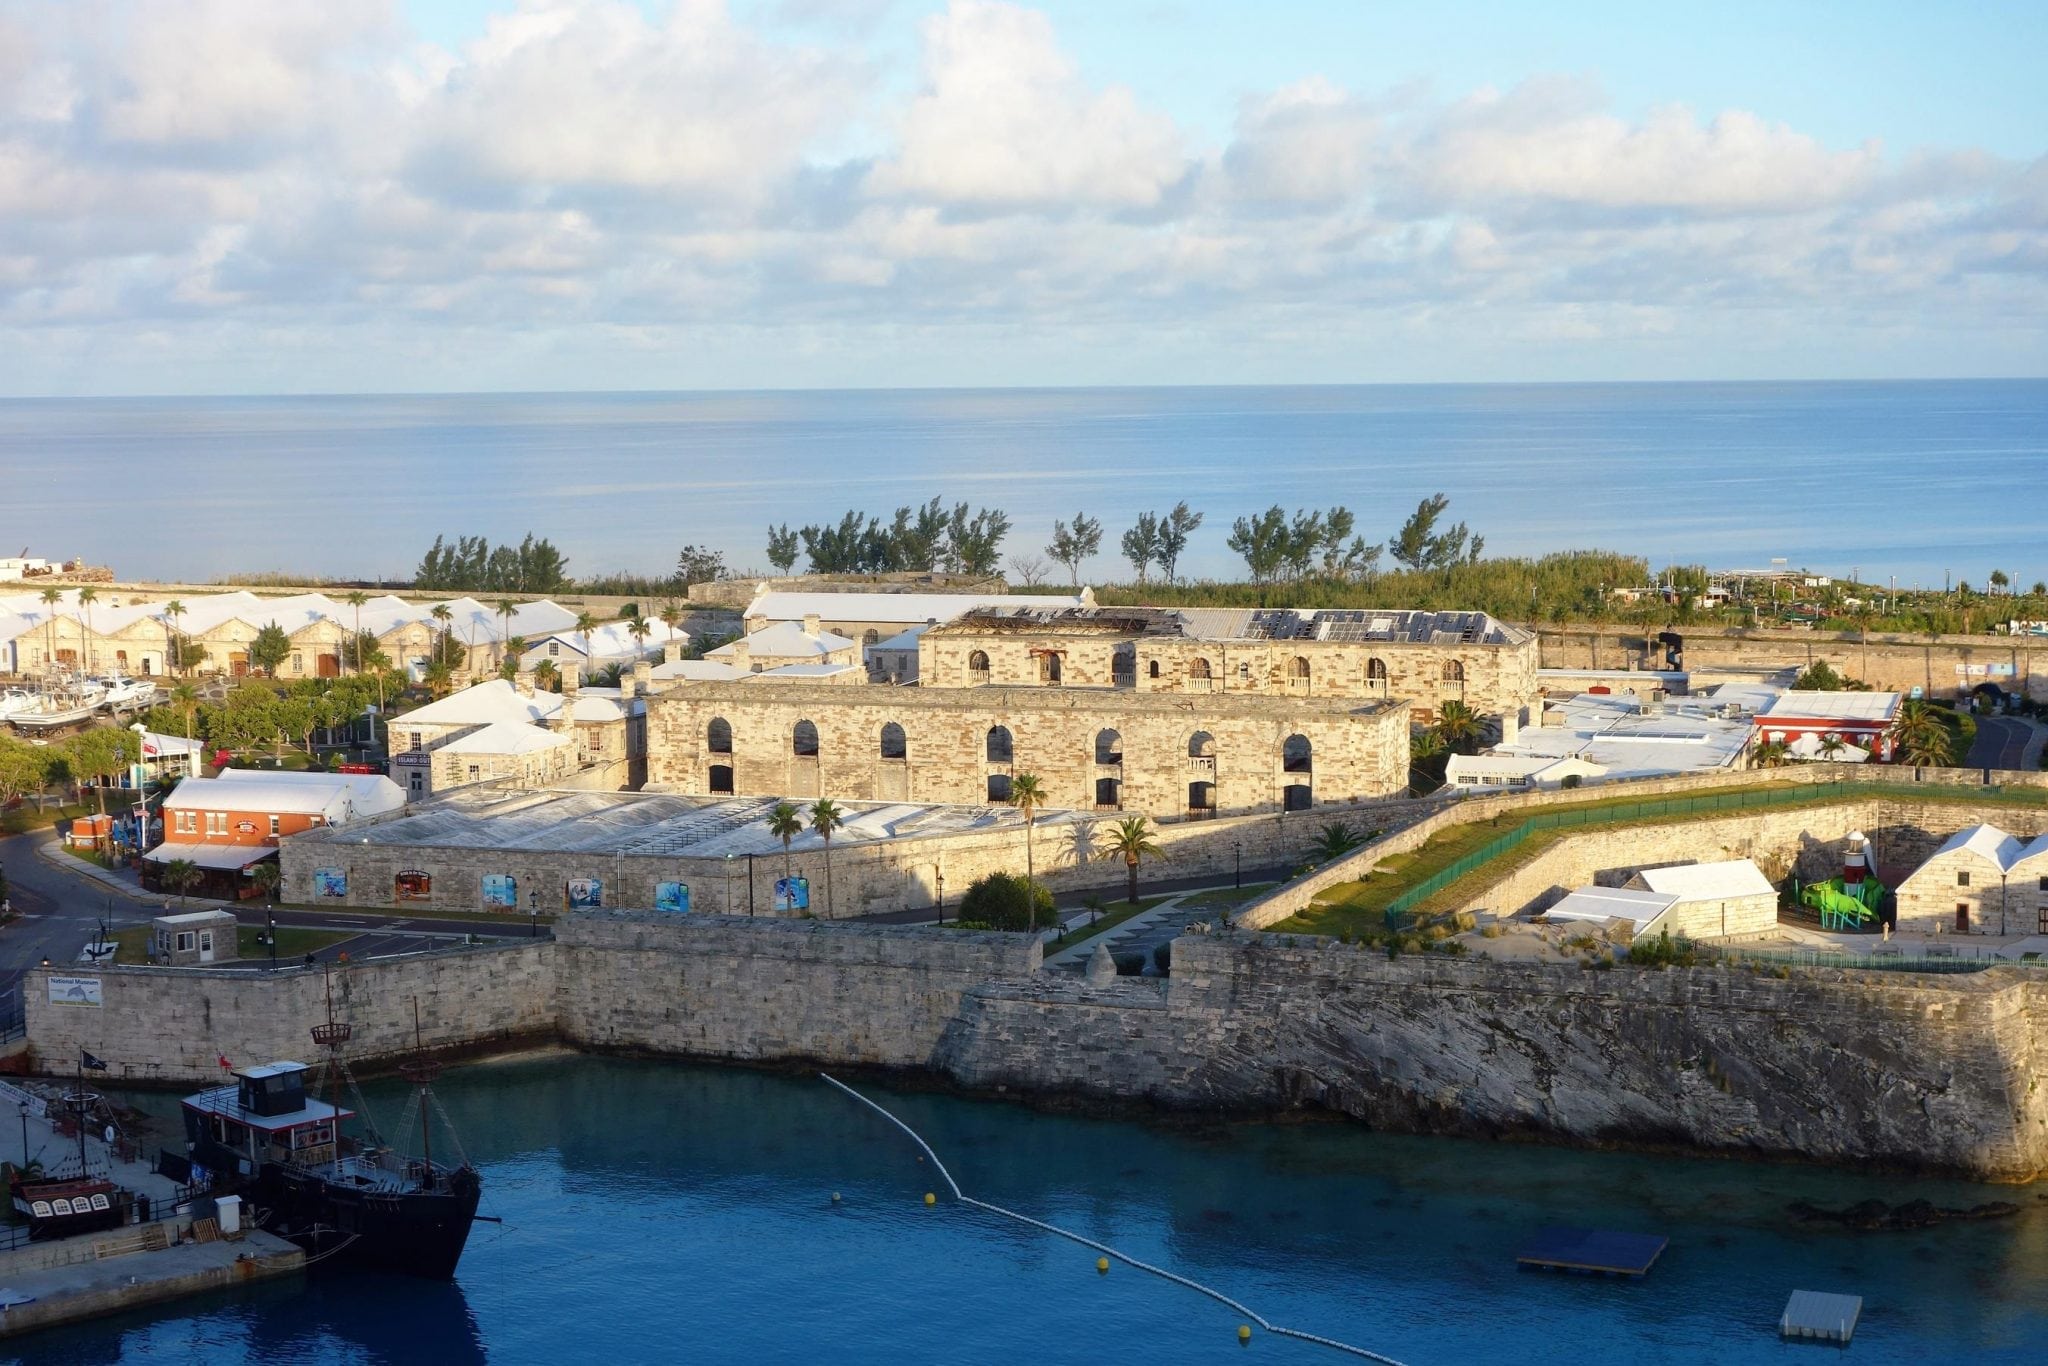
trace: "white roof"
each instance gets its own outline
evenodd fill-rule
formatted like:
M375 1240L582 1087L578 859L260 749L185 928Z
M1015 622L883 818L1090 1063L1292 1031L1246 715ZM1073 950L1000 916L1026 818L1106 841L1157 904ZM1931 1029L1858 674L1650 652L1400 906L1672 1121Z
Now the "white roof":
M148 851L144 856L145 860L165 864L184 859L198 867L222 870L238 870L277 852L275 846L168 842Z
M223 918L232 920L236 918L233 912L223 909L216 909L181 913L155 917L154 924L173 926L196 924L204 922L215 922Z
M1495 746L1486 757L1577 758L1597 767L1605 778L1621 779L1730 768L1748 746L1754 729L1748 717L1727 718L1716 715L1709 699L1672 698L1648 710L1632 694L1583 694L1549 703L1545 716L1564 723L1523 726L1512 744Z
M144 733L144 747L145 757L158 758L174 755L188 755L202 753L204 748L203 743L180 736L166 735L149 731Z
M873 650L915 651L923 634L930 629L933 623L922 622L867 648Z
M455 754L471 753L495 755L525 754L569 745L573 743L570 737L535 725L510 722L496 722L468 733L440 748L439 752Z
M1602 887L1584 887L1574 891L1542 913L1546 920L1600 922L1627 920L1640 929L1654 921L1680 901L1677 895Z
M760 591L744 611L745 619L799 623L810 614L828 621L917 624L950 622L970 611L981 607L1049 609L1092 605L1085 595L986 595L934 593L819 593Z
M1722 899L1756 895L1776 895L1776 890L1749 858L1645 869L1636 874L1650 891L1674 896L1683 901Z
M780 621L744 638L750 657L796 658L823 655L852 648L855 641L822 628L816 635L805 633L800 622ZM730 659L736 655L736 641L706 652L706 659Z
M2026 844L2014 861L2014 865L2038 858L2048 858L2048 833L2044 833Z
M865 676L865 666L854 664L790 664L762 671L759 677L810 678L826 678L855 673Z
M717 660L673 660L654 667L650 672L650 679L658 681L727 681L751 676L747 672Z
M404 805L404 794L395 783L381 775L227 769L214 778L188 777L180 781L162 805L168 809L197 809L276 813L313 814L341 818L396 810Z
M453 726L493 724L503 722L531 724L554 714L561 707L560 695L538 690L530 696L519 693L513 683L502 679L492 679L459 691L415 710L388 718L389 724L396 726L417 725Z
M573 652L595 659L637 657L660 648L672 640L686 643L690 638L688 633L679 629L672 629L662 622L650 619L647 623L649 632L644 643L633 636L626 621L615 620L594 628L588 633L588 650L585 649L585 633L574 629L554 631L537 638L529 637L529 653L553 640Z
M1835 691L1794 691L1784 692L1759 715L1759 719L1816 719L1863 722L1869 724L1888 724L1896 717L1902 696L1894 692Z
M1934 857L1956 852L1968 852L2008 870L2032 848L2043 843L2037 839L2032 846L2023 846L2020 840L1989 824L1977 824L1959 831L1943 843L1936 851Z
M1495 751L1487 754L1470 756L1452 754L1446 765L1446 779L1454 779L1461 774L1505 778L1539 778L1560 777L1573 773L1599 777L1604 771L1599 766L1576 756L1556 757L1546 755Z

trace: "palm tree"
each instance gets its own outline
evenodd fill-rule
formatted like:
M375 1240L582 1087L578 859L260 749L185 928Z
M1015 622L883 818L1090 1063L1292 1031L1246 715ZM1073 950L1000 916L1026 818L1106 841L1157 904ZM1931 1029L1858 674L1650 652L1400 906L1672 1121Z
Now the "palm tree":
M523 636L511 636L505 642L505 657L500 666L500 675L509 679L517 674L521 657L527 647L527 642Z
M200 880L200 869L188 859L173 859L165 866L162 877L164 883L178 893L181 906L185 903L186 894Z
M1819 752L1823 758L1832 761L1848 746L1838 735L1828 734L1819 743Z
M427 686L431 697L437 700L449 695L453 689L453 672L444 659L433 659L425 672L423 680Z
M636 658L644 654L645 642L651 632L651 624L644 616L635 615L627 622L627 631L636 641Z
M672 639L677 630L683 614L678 604L673 601L669 601L664 603L658 614L659 619L668 630Z
M1423 789L1425 780L1432 785L1440 781L1437 776L1429 767L1429 762L1444 755L1446 748L1442 735L1436 728L1432 727L1411 734L1411 788L1419 792Z
M1788 747L1784 741L1770 741L1756 747L1752 754L1752 766L1759 768L1776 768L1783 767L1787 761Z
M1870 628L1874 619L1874 613L1867 603L1858 607L1853 619L1857 625L1862 654L1862 667L1861 672L1863 680L1867 681L1871 678L1868 652Z
M1343 823L1333 822L1324 826L1311 852L1319 863L1333 861L1359 847L1363 841L1356 833Z
M1046 796L1041 782L1034 774L1024 773L1014 776L1011 785L1010 803L1022 813L1026 824L1027 882L1031 892L1031 929L1035 933L1036 893L1033 847L1033 834L1036 812L1046 804Z
M586 610L578 613L575 622L575 628L583 636L584 671L588 671L593 663L591 656L592 651L591 634L599 623L593 614Z
M85 671L90 672L98 667L91 645L92 628L90 607L98 598L98 590L90 585L77 590L77 603L82 615L84 631L81 641L81 655L85 662Z
M785 852L785 883L793 878L790 853L791 842L805 829L799 809L787 801L780 801L772 808L767 819L767 831L782 842Z
M1121 858L1126 864L1128 880L1128 900L1132 905L1138 902L1138 879L1140 863L1144 857L1163 858L1163 851L1151 837L1147 818L1141 814L1118 820L1113 826L1099 856L1104 859Z
M1462 701L1450 700L1443 703L1435 729L1446 750L1464 755L1474 752L1484 737L1484 725L1476 714Z
M260 897L267 900L273 897L281 879L281 872L277 862L265 860L250 870L250 878Z
M432 607L429 614L433 620L441 626L442 632L441 644L439 648L430 648L430 657L438 658L445 654L448 643L452 638L453 611L445 602Z
M827 919L832 918L834 912L832 872L830 860L831 835L845 825L845 813L829 799L820 798L810 808L810 829L823 838L827 891Z
M367 594L359 590L354 590L344 596L343 601L354 609L355 634L351 642L352 652L358 656L362 655L361 636L361 609L369 600ZM359 657L355 666L357 672L361 672L361 661Z
M1912 699L1905 702L1893 726L1892 735L1899 757L1915 766L1949 766L1954 760L1951 732L1937 711L1922 700Z
M183 651L178 642L182 632L176 626L177 620L186 613L187 607L179 600L173 599L165 603L163 610L166 626L167 662L173 671L181 671L183 664Z
M194 719L200 703L199 692L188 682L181 682L172 690L169 701L183 713L185 722L185 737L189 743L193 738Z
M509 598L501 598L493 604L495 612L504 620L504 630L502 638L508 647L511 636L511 622L520 604ZM500 664L504 661L503 647L501 645Z
M45 606L48 612L46 619L46 633L49 644L45 664L45 673L54 672L57 661L57 651L55 630L56 608L62 599L62 592L54 587L47 587L40 593L40 600Z
M559 669L552 659L542 659L537 665L534 672L536 685L544 690L552 692L559 691Z

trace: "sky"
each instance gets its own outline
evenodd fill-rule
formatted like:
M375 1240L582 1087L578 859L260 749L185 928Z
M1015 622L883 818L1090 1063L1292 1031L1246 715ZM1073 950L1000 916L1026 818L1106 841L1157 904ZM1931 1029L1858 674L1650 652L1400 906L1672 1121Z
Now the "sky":
M2048 5L1480 3L870 0L0 0L0 395L35 395L1999 376L2048 374Z

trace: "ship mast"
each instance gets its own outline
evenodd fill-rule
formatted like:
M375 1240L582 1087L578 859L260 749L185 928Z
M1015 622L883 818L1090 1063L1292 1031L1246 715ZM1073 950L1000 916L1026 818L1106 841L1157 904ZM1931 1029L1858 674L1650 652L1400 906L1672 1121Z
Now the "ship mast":
M418 1088L417 1102L419 1107L422 1147L423 1186L430 1189L435 1185L435 1171L432 1163L429 1108L431 1104L430 1087L440 1072L440 1064L425 1058L417 995L412 998L415 1027L416 1050L423 1055L400 1066L401 1075Z
M340 1050L352 1035L352 1024L334 1021L331 976L323 964L323 981L326 993L326 1022L312 1027L311 1034L316 1044L328 1050L329 1055L327 1067L332 1113L330 1120L332 1158L334 1173L338 1179L340 1173L341 1139L339 1122L340 1108Z

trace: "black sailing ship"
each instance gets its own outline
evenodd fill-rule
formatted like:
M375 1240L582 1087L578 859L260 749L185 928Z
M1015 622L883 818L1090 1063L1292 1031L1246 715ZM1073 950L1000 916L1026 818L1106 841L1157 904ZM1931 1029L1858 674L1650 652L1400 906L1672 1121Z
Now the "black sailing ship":
M431 1062L408 1063L399 1070L414 1089L399 1132L409 1132L413 1107L418 1110L421 1151L414 1157L382 1141L366 1113L340 1104L341 1083L346 1080L359 1108L362 1099L340 1056L351 1026L331 1021L313 1028L313 1038L330 1054L325 1069L333 1094L322 1101L312 1069L297 1061L277 1061L233 1072L234 1083L189 1096L182 1102L193 1182L245 1197L257 1225L298 1245L314 1260L443 1280L452 1278L473 1224L481 1195L481 1177L456 1148L456 1164L433 1160L430 1113L440 1113L430 1087L439 1069ZM342 1132L345 1124L360 1117L364 1131L360 1138Z

